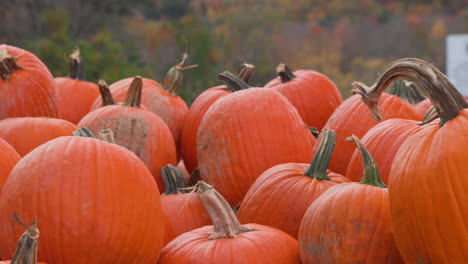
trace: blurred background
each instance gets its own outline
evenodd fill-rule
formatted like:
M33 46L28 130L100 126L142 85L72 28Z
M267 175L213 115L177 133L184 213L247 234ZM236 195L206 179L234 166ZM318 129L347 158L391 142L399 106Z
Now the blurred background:
M198 68L186 70L184 83L179 93L189 104L202 90L218 84L217 75L224 70L236 71L242 62L255 63L256 69L251 85L261 86L275 77L275 66L282 61L294 69L304 68L317 70L325 74L335 82L345 97L349 96L350 83L355 80L370 84L376 79L377 73L393 60L404 57L417 57L428 61L445 72L445 39L447 34L468 33L468 0L414 0L410 1L376 0L161 0L4 0L0 11L0 42L20 47L32 51L47 65L55 77L68 75L68 56L74 47L79 47L86 64L87 80L95 82L102 77L110 83L129 76L139 75L161 81L166 71L180 61L183 52L187 50L189 54L188 64L199 64Z

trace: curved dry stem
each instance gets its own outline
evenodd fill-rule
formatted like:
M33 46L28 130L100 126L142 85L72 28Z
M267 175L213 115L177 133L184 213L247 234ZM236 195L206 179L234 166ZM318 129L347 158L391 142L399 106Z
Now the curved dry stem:
M6 48L0 48L0 75L1 77L5 82L9 80L9 76L15 71L23 68L16 64L17 58L12 56L8 51Z
M37 227L37 218L34 218L32 224L29 226L27 225L19 219L18 215L15 211L12 215L17 224L21 225L26 228L25 232L21 236L18 241L17 248L12 259L11 264L37 264L37 250L39 234L39 230Z
M380 113L378 105L381 95L388 86L394 81L401 78L408 78L412 79L425 91L435 108L441 120L441 125L457 116L463 108L468 108L468 104L460 93L455 88L445 75L432 65L422 60L411 58L407 58L398 60L389 65L382 75L381 74L373 85L369 87L359 82L352 82L352 93L361 95L363 100L371 110L376 120L381 120Z
M102 102L102 106L113 105L115 104L115 102L112 95L109 87L106 81L102 79L101 78L98 82L98 86L101 96Z
M164 78L161 84L165 91L174 96L177 96L177 92L180 88L182 86L183 80L183 76L182 71L193 68L198 67L198 64L186 66L183 66L185 62L188 57L188 53L184 53L181 62L174 66L169 69L169 70L164 77Z
M199 181L194 187L201 201L208 213L210 217L213 224L214 229L214 233L209 236L209 239L230 238L235 238L239 234L245 232L254 231L251 229L241 225L227 201L214 189L212 185L209 185L203 181Z
M250 86L229 71L225 71L221 73L220 73L217 79L227 85L229 90L234 92L239 90L248 89Z
M127 92L127 93L125 101L123 105L126 106L140 108L141 106L141 100L143 83L142 79L140 76L136 76L131 83Z

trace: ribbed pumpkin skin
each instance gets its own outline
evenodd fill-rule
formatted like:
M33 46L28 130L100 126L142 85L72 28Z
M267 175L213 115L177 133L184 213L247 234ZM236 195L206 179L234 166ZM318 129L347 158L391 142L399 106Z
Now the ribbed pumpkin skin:
M366 263L370 264L383 263L403 263L396 247L392 234L388 193L388 189L357 183L348 183L331 187L312 203L304 216L299 232L299 250L302 263Z
M329 167L330 170L345 175L348 164L355 149L353 145L346 142L345 139L351 135L355 135L360 138L365 135L367 131L378 123L373 117L371 112L367 106L363 103L359 95L353 95L344 101L335 111L323 128L330 129L336 131L336 146ZM418 120L411 105L396 96L384 93L380 99L379 106L381 114L382 120L394 118L398 118ZM318 146L314 146L314 152Z
M320 181L304 175L310 164L294 163L277 165L265 171L259 177L250 188L240 206L237 216L241 223L256 223L271 226L280 229L294 237L297 238L299 227L303 216L313 201L329 188L337 184L351 181L344 176L328 171L327 175L332 179Z
M418 120L420 120L422 121L427 111L432 105L430 99L426 99L414 105L413 106L413 107L415 110L416 115L418 116Z
M11 118L0 120L0 137L4 138L8 143L16 149L20 156L24 156L37 147L51 140L61 136L70 136L77 128L74 124L62 119L43 117L18 117L16 118Z
M382 122L373 127L362 137L361 141L366 147L369 152L373 154L379 169L381 178L385 184L389 184L389 175L393 160L399 148L407 138L418 131L422 126L418 126L418 121L397 118L388 120ZM360 181L362 177L363 169L361 153L357 148L353 154L347 168L346 176L354 182Z
M195 193L188 193L182 194L176 194L162 195L161 200L162 208L164 213L167 217L172 229L174 238L186 232L211 224L210 218L206 210Z
M321 131L326 122L335 110L343 101L341 94L335 84L326 76L318 72L311 70L298 70L294 72L295 78L283 84L279 76L265 85L265 87L270 87L275 89L285 96L296 108L306 124Z
M32 219L37 216L40 239L37 258L49 263L65 264L74 263L155 263L159 256L163 238L163 226L160 222L163 215L157 187L149 171L137 156L120 146L91 138L73 137L60 137L37 148L22 159L13 170L4 186L0 202L0 253L2 259L11 259L19 236L24 232L24 228L11 222L11 212L17 212L25 219Z
M59 77L54 79L57 85L57 92L56 90L58 107L62 118L75 124L77 124L89 111L92 104L100 95L98 86L94 83L65 77Z
M312 149L315 139L295 109L284 96L272 89L250 88L223 97L216 101L209 109L203 118L197 136L197 154L201 176L204 181L215 186L218 192L232 205L240 202L257 177L263 172L274 165L291 162L309 162L313 152Z
M220 98L231 93L231 92L227 90L225 85L222 85L213 87L206 90L197 97L190 107L183 125L181 136L181 154L187 169L191 174L198 166L197 153L197 134L202 118L208 110L210 106Z
M3 44L1 44L0 49L6 49L12 56L17 58L16 64L24 69L15 70L9 77L9 81L5 81L0 77L0 120L10 117L37 116L52 117L59 117L55 93L56 85L52 76L48 69L40 59L33 54L25 50Z
M16 164L20 159L21 158L19 154L17 152L8 142L1 138L0 139L0 197L1 195L1 189L11 171Z
M394 159L390 174L390 184L389 189L391 210L395 240L406 263L465 263L468 258L468 176L468 161L466 153L468 146L468 109L463 109L458 116L447 122L440 128L438 119L426 125L419 131L407 139L400 148Z
M165 189L161 175L160 168L168 164L176 165L177 163L175 147L171 132L163 120L153 113L136 107L129 107L118 105L110 105L98 109L87 114L78 124L79 127L88 127L96 135L103 129L110 129L114 132L115 142L119 145L123 146L136 154L141 158L155 178L160 192L164 192Z
M158 263L162 264L191 263L195 264L236 263L253 263L264 264L279 263L283 264L294 263L299 263L298 250L298 244L296 240L282 231L266 226L255 224L243 225L256 230L238 234L236 238L208 239L209 233L213 233L213 226L207 226L182 234L165 246L161 253L161 256Z
M188 108L184 100L178 96L172 96L161 88L160 84L152 80L143 78L143 84L141 102L143 104L162 119L167 125L172 133L178 150L180 147L180 137L185 118L188 112ZM120 102L124 101L130 84L133 80L133 78L126 78L110 85L110 89L115 101Z

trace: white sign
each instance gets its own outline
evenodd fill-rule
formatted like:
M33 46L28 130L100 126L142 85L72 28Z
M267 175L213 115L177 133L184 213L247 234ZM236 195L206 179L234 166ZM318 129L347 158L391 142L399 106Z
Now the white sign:
M456 34L452 35L448 35L446 41L446 55L447 75L450 80L454 85L464 96L468 96L468 34Z

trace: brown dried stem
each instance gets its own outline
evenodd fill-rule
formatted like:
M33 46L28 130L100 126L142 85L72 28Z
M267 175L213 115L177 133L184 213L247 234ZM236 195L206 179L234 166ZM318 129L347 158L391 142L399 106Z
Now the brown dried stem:
M102 106L112 105L116 104L114 100L109 87L105 80L101 79L98 81L98 85L101 96L102 102Z
M131 83L129 89L128 89L125 101L123 105L126 106L140 108L141 106L141 100L143 83L142 79L140 76L136 76Z
M0 48L0 75L1 77L5 82L9 80L9 76L16 70L19 70L23 68L16 64L17 58L12 56L5 48Z

